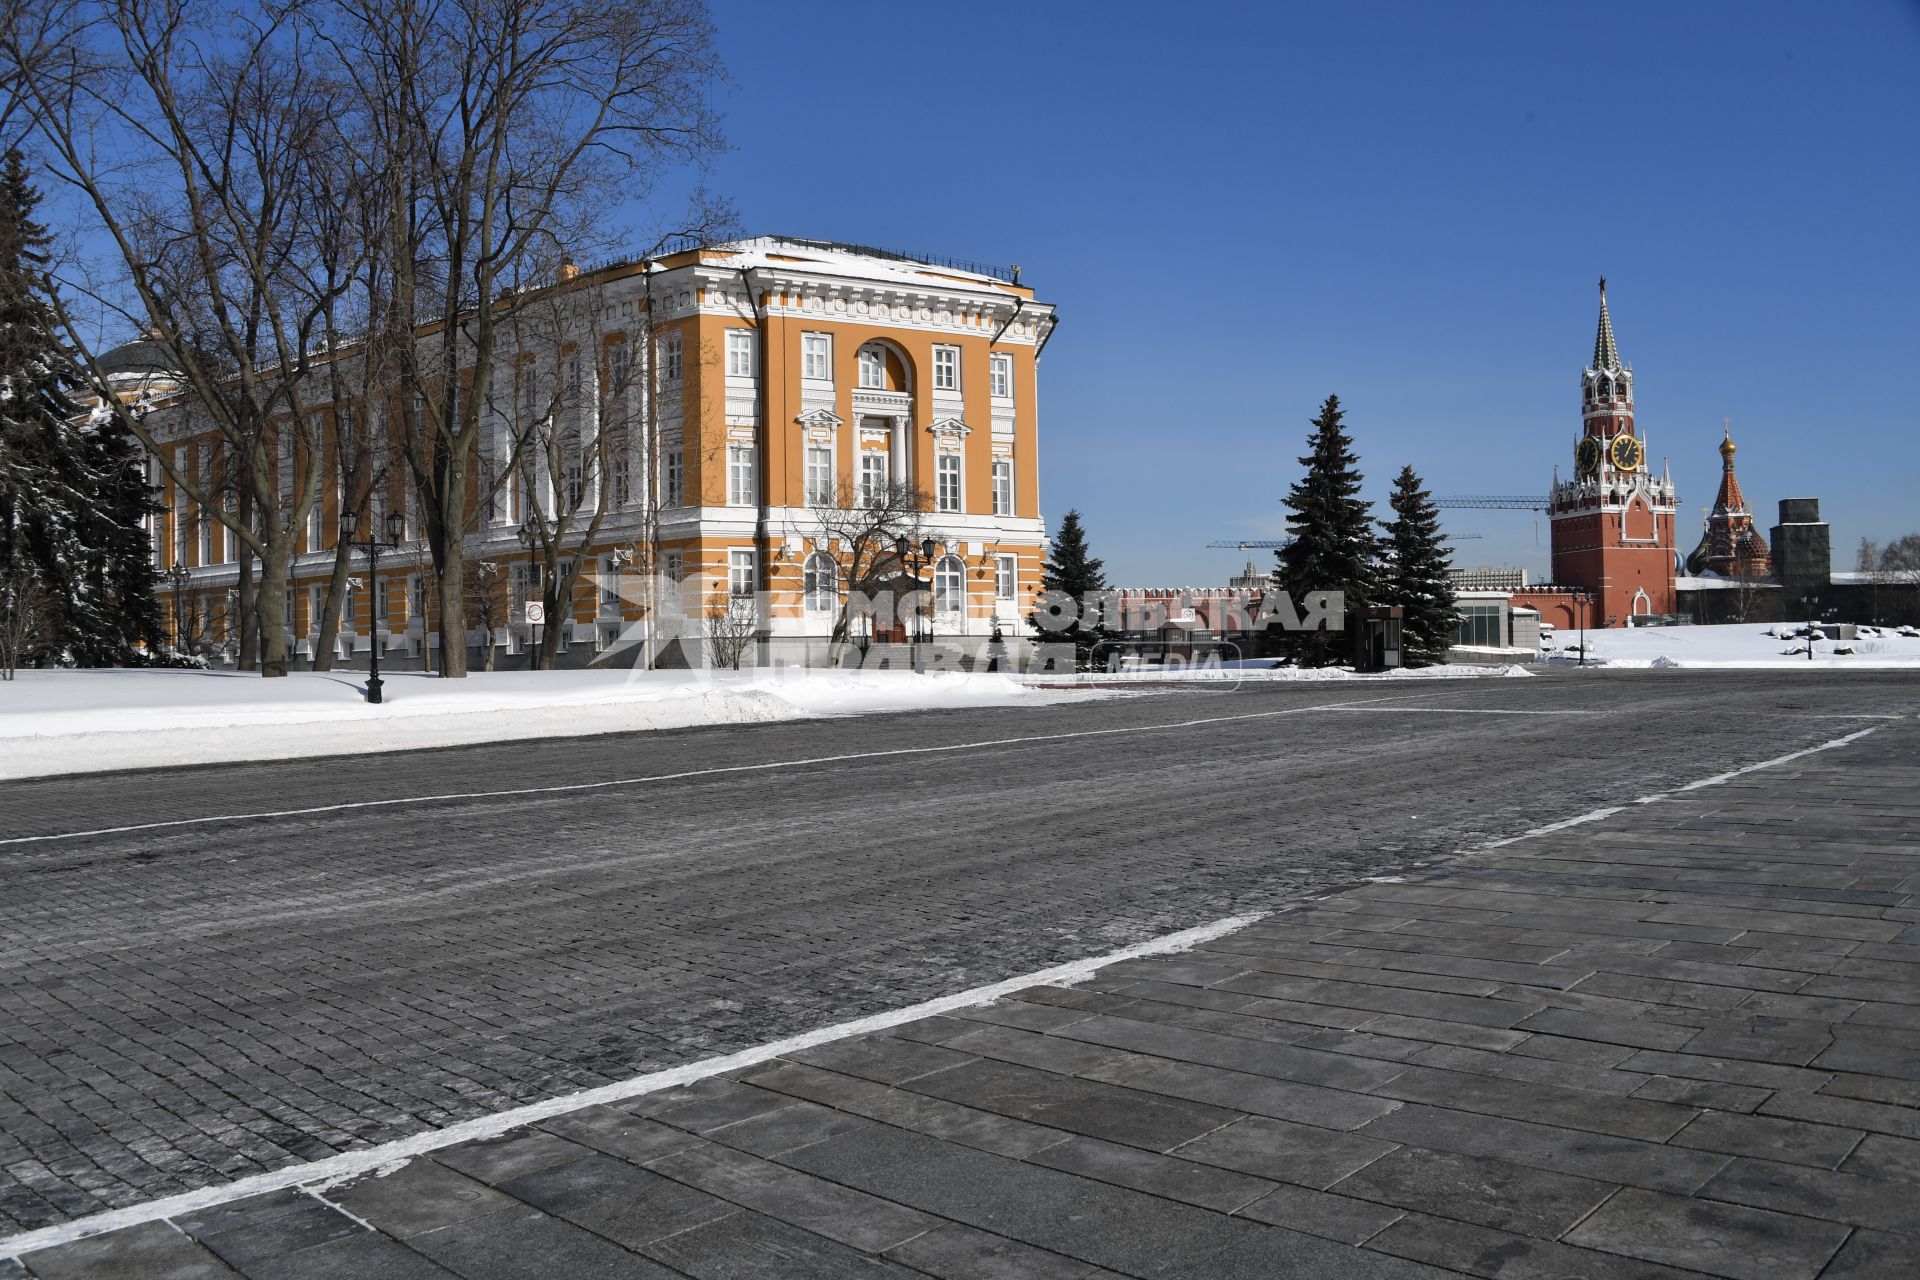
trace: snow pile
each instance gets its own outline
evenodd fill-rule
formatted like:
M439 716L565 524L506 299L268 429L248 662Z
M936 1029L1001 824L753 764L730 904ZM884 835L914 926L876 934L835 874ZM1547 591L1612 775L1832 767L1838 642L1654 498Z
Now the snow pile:
M1796 670L1873 669L1904 669L1920 671L1920 633L1908 635L1912 628L1860 628L1854 640L1838 640L1823 632L1813 640L1814 656L1808 659L1804 624L1746 624L1588 630L1587 666ZM1572 665L1578 659L1578 642L1572 633L1563 633L1564 645L1556 650L1543 647L1543 659L1556 665Z
M1027 677L1032 682L1047 686L1072 683L1106 685L1136 683L1157 685L1172 682L1240 682L1248 680L1266 682L1369 681L1415 679L1447 679L1528 676L1532 673L1517 665L1445 664L1416 669L1401 668L1383 672L1359 673L1343 668L1296 668L1279 666L1279 658L1228 660L1214 665L1190 667L1144 667L1118 672L1067 673Z
M743 672L596 671L476 673L465 680L444 680L417 671L386 674L383 704L365 704L363 672L299 673L273 681L242 673L180 670L24 671L0 688L0 779L148 767L393 751L427 747L907 710L1044 705L1069 695L1036 691L1004 675L775 669Z

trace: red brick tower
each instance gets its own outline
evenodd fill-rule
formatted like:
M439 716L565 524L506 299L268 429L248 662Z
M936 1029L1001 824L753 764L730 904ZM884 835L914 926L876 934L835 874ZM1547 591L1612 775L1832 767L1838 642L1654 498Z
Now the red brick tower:
M1633 372L1620 359L1608 311L1604 277L1593 362L1581 375L1582 431L1575 444L1573 480L1562 483L1557 472L1550 496L1552 571L1555 584L1580 588L1593 595L1591 626L1625 626L1632 617L1675 613L1675 491L1669 474L1654 478L1647 469L1647 450L1635 429Z

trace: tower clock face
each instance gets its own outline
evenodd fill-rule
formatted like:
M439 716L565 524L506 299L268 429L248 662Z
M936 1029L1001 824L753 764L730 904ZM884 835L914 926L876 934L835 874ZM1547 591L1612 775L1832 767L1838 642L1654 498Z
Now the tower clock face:
M1610 457L1613 464L1617 469L1630 472L1638 470L1644 459L1644 448L1636 437L1624 434L1615 437L1610 448Z
M1580 442L1576 450L1576 463L1577 475L1586 476L1595 473L1599 468L1602 455L1602 446L1597 438L1589 436Z

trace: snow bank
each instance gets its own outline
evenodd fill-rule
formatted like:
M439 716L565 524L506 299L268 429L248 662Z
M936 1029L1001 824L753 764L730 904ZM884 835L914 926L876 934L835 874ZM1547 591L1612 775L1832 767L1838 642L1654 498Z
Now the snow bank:
M1920 670L1920 635L1904 636L1889 628L1848 641L1817 640L1813 660L1807 657L1805 639L1782 639L1775 628L1790 632L1795 624L1746 623L1709 625L1589 630L1587 666L1719 669L1830 670L1851 668ZM1571 665L1577 660L1577 641L1572 632L1563 632L1564 649L1546 652L1547 660L1556 665ZM1852 649L1852 653L1836 653L1836 647Z
M426 747L922 709L1041 705L1071 696L1034 690L1004 675L778 669L740 672L644 672L602 671L477 673L462 681L413 672L386 674L383 704L367 705L363 673L297 673L276 681L240 673L179 670L28 671L0 687L0 779L162 766L394 751Z

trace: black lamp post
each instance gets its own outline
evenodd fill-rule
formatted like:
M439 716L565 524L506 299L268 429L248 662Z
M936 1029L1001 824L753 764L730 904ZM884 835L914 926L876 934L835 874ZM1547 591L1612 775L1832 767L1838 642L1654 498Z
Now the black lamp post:
M931 537L921 539L917 546L903 535L896 535L895 544L896 554L903 564L908 565L910 574L916 585L916 595L922 568L932 561L936 544ZM910 654L910 665L915 672L922 670L918 648L921 641L921 613L916 609L909 638Z
M186 620L184 610L184 594L191 577L190 571L181 563L176 562L172 565L168 575L173 587L175 608L174 619L175 652L180 653L185 652L187 633Z
M516 533L517 539L528 553L530 570L533 554L540 542L540 531L530 521L521 525ZM536 670L540 669L541 653L541 642L544 630L544 594L542 604L542 622L535 625L538 629L533 632L530 639L531 651L528 668ZM529 578L530 584L533 577L530 571Z
M1579 617L1580 629L1580 646L1577 665L1584 666L1587 652L1587 643L1585 635L1585 621L1589 601L1587 596L1582 594L1575 597Z
M1806 609L1809 620L1807 631L1807 654L1810 662L1814 660L1814 649L1815 635L1818 630L1816 611L1819 603L1817 595L1812 592L1806 592L1802 598L1802 602Z
M370 652L370 669L365 700L371 705L383 702L383 683L379 675L379 657L383 639L381 632L381 592L377 574L377 555L382 543L378 530L372 530L366 542L356 542L354 536L357 529L357 513L351 510L343 513L341 528L342 541L350 547L365 548L368 558ZM405 534L405 515L400 512L390 512L385 518L385 546L398 546Z

